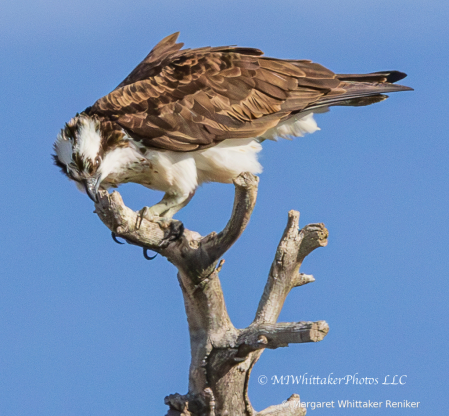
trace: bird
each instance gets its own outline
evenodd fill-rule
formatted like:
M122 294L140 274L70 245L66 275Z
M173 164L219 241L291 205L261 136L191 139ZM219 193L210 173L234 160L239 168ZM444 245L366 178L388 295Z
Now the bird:
M97 204L99 191L131 182L165 193L161 201L140 211L148 220L169 219L187 205L200 185L208 182L231 183L242 172L261 173L262 167L257 159L265 140L289 139L319 130L313 114L328 112L330 106L365 106L385 100L388 92L405 91L413 89L394 83L406 77L405 73L398 71L383 71L364 74L336 74L323 66L308 60L280 59L265 57L260 49L234 46L183 49L184 43L177 43L179 32L166 37L156 45L140 64L113 90L67 122L54 143L54 163Z

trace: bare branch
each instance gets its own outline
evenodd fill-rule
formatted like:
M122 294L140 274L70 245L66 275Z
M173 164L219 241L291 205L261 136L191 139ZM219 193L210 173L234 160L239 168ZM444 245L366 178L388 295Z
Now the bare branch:
M147 247L156 251L160 251L160 245L166 234L159 224L144 220L143 219L141 227L137 230L136 225L138 217L137 213L125 205L121 196L116 190L111 195L106 191L99 191L99 201L96 205L96 213L104 224L113 232L118 236L126 239L135 244Z
M322 223L316 224L310 224L304 227L299 233L303 235L303 239L301 243L297 258L298 263L302 263L305 257L318 247L323 247L327 245L328 241L328 231Z
M202 416L215 416L215 398L211 388L207 387L200 394L196 395L189 394L185 395L181 395L177 393L165 397L164 402L171 408L165 416L196 416L200 414Z
M183 414L188 411L188 406L190 398L189 395L181 395L178 393L174 393L176 394L171 394L165 397L164 403L170 407L170 411L168 415L179 415Z
M240 344L239 349L238 357L244 356L253 351L266 348L274 349L287 346L291 343L295 343L316 342L320 341L325 337L329 330L328 324L324 321L318 321L316 322L305 322L287 323L265 324L255 327L250 327L243 331L239 337L237 343Z
M306 409L301 406L300 398L298 394L293 394L292 396L280 405L271 406L257 413L255 416L302 416L306 415Z
M294 287L298 287L306 284L311 283L315 281L315 279L313 275L303 274L304 273L299 273L299 274L293 277L292 280L292 286Z
M234 180L235 190L235 196L233 210L231 217L223 231L217 234L211 234L205 237L202 243L202 249L207 252L210 261L216 261L235 243L247 226L256 202L259 178L247 172L241 174Z
M323 224L314 224L308 225L301 230L298 230L299 220L299 212L291 210L289 213L287 225L276 252L275 258L272 264L267 282L254 320L252 326L257 326L263 323L268 323L272 324L276 322L283 305L288 294L293 287L299 286L314 281L313 276L298 274L302 262L305 257L318 247L326 245L328 233Z
M215 262L234 244L246 227L251 215L256 201L258 184L258 177L248 173L243 173L234 180L235 188L235 196L232 214L224 230L218 234L212 233L203 238L196 233L184 229L184 238L180 248L176 251L171 250L164 255L176 265L186 264L186 258L191 257L188 267L194 264L205 271L202 275L208 277L215 266ZM99 201L96 205L96 213L105 225L119 237L124 238L134 244L145 247L160 253L168 246L164 243L176 225L181 223L176 220L161 220L157 222L150 221L140 218L139 214L126 207L119 193L115 191L110 195L105 191L99 191Z
M185 239L172 247L167 257L179 270L178 278L183 292L189 327L192 351L192 361L190 369L189 386L189 391L196 394L200 394L208 382L206 375L205 363L209 362L218 369L231 353L227 351L235 342L239 332L234 328L228 315L218 275L224 261L216 269L216 264L220 258L234 243L244 230L249 220L256 201L258 178L248 173L244 173L235 179L235 197L232 215L224 230L217 234L213 233L200 240L197 245L187 244ZM224 350L225 355L211 354L214 348L218 351ZM220 381L226 384L226 377Z

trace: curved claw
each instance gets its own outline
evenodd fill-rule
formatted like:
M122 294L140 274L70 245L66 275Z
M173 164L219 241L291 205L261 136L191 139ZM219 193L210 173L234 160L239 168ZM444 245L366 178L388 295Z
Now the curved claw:
M159 246L164 248L168 246L171 242L178 240L183 235L184 231L184 226L182 222L177 220L172 220L170 223L169 229L165 231L164 236L159 245Z
M116 234L113 232L111 232L112 239L118 244L122 245L126 243L124 243L119 241L117 238Z
M150 260L152 260L156 258L158 253L157 253L153 256L152 257L148 255L148 251L149 249L144 247L143 250L143 254L145 259Z

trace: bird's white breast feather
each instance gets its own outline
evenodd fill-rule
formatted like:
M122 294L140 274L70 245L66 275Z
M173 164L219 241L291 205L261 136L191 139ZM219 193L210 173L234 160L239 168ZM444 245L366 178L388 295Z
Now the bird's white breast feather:
M150 162L151 188L173 193L187 195L198 187L198 180L197 169L194 156L195 152L184 152L162 151L150 150L145 153L146 159Z
M197 168L200 183L213 181L214 182L229 183L242 172L250 172L254 174L258 174L262 172L262 167L257 159L257 155L262 149L262 145L253 139L228 139L213 147L201 151L193 152Z
M108 177L110 174L120 176L126 173L129 167L134 164L138 164L142 161L143 157L137 150L132 147L119 147L110 152L106 154L99 168L100 180L101 181Z
M314 118L313 117L313 113L300 113L299 115L293 116L285 121L280 123L275 127L270 129L260 137L264 139L275 140L278 138L290 139L293 137L301 137L308 133L313 133L316 131L320 130Z

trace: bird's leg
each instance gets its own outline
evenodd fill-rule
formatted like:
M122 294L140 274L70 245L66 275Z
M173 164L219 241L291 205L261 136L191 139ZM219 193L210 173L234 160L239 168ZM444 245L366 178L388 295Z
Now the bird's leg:
M161 201L151 207L145 207L139 211L139 214L136 227L139 229L143 218L144 218L150 221L159 223L163 228L167 228L174 214L175 214L189 203L196 191L193 191L188 194L180 194L166 193Z
M189 203L193 197L195 193L195 191L193 191L188 194L186 198L180 201L177 205L171 206L168 210L163 213L164 218L167 218L172 219L172 218L175 214ZM161 202L163 201L166 195L165 195L162 201Z

